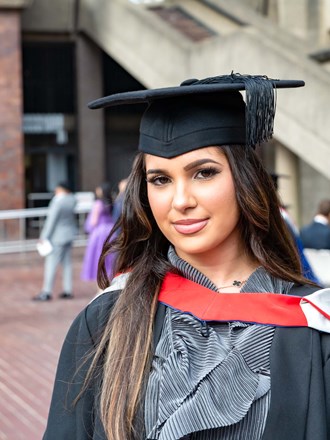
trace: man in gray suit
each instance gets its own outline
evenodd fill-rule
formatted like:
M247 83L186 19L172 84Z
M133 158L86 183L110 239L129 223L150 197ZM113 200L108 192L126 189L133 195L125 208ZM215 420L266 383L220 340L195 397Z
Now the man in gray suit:
M72 244L77 231L76 219L74 213L76 200L69 187L66 183L59 183L55 189L55 195L50 203L47 217L39 239L41 243L45 240L49 240L53 248L51 253L45 257L44 281L41 293L32 298L37 301L47 301L52 299L52 291L57 269L60 263L63 268L63 291L59 296L60 298L69 299L73 297L72 290L72 260L71 258Z

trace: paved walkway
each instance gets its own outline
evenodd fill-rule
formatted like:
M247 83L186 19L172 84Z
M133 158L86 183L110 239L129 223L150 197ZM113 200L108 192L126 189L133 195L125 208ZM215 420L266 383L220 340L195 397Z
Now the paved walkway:
M74 290L75 298L71 300L60 300L55 295L61 291L61 276L57 279L54 299L46 303L31 302L31 297L39 293L42 282L43 272L43 259L35 252L29 252L21 254L0 255L0 440L41 440L45 427L59 351L68 328L73 319L90 300L96 292L96 284L82 282L79 277L84 248L74 248Z

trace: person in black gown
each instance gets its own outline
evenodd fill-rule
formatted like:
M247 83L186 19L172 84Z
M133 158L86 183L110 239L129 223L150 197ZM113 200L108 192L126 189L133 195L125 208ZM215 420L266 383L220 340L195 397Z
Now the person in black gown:
M140 124L139 152L128 180L121 219L104 248L98 278L99 285L104 291L87 306L73 322L62 348L44 440L86 439L103 440L154 439L163 440L187 439L196 440L232 439L267 440L327 440L330 435L330 354L328 290L320 290L317 285L303 277L298 254L280 213L280 204L270 177L259 160L254 147L272 136L275 108L274 89L303 86L303 81L271 80L264 76L232 75L186 81L177 87L123 93L99 99L89 105L93 109L116 105L144 102L148 105ZM116 252L115 278L109 279L104 265L107 255ZM240 93L244 89L246 93L246 105Z

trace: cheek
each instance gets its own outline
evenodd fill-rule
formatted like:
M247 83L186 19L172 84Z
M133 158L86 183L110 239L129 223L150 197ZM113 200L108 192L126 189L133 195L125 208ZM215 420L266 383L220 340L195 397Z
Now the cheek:
M149 204L154 217L157 223L163 218L168 210L168 203L167 199L164 194L159 194L159 192L155 191L152 190L154 189L148 189L147 193L148 197Z
M210 191L208 195L208 206L212 211L214 215L218 216L219 220L222 222L227 220L230 224L233 221L237 221L239 216L239 208L235 192L235 189L233 185L229 185L227 188L223 188L223 191Z

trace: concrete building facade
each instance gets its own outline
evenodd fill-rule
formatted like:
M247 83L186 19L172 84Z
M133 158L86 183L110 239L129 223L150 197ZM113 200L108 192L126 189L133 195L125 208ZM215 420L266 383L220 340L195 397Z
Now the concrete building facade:
M280 195L298 224L307 223L314 213L318 200L330 195L330 0L298 0L287 2L283 0L170 0L149 2L122 0L35 0L16 2L16 8L7 5L15 2L0 0L0 23L16 19L16 27L9 26L15 36L6 36L16 48L17 57L16 78L13 74L10 79L15 85L13 92L5 91L16 107L10 114L15 121L17 138L9 146L6 135L0 136L1 176L11 168L13 180L6 179L5 192L17 191L17 207L24 206L26 193L50 191L59 177L69 179L77 190L91 190L103 180L110 180L114 185L129 172L136 145L141 107L93 112L87 109L86 102L105 94L127 90L174 85L189 77L203 77L236 71L267 75L276 78L305 79L305 89L278 92L277 114L273 141L259 150L269 171L291 176L280 180ZM0 124L15 137L8 121L9 114L0 112ZM6 62L7 49L0 42L0 63ZM3 197L0 209L8 209L13 203ZM0 24L0 32L4 32L6 24Z

